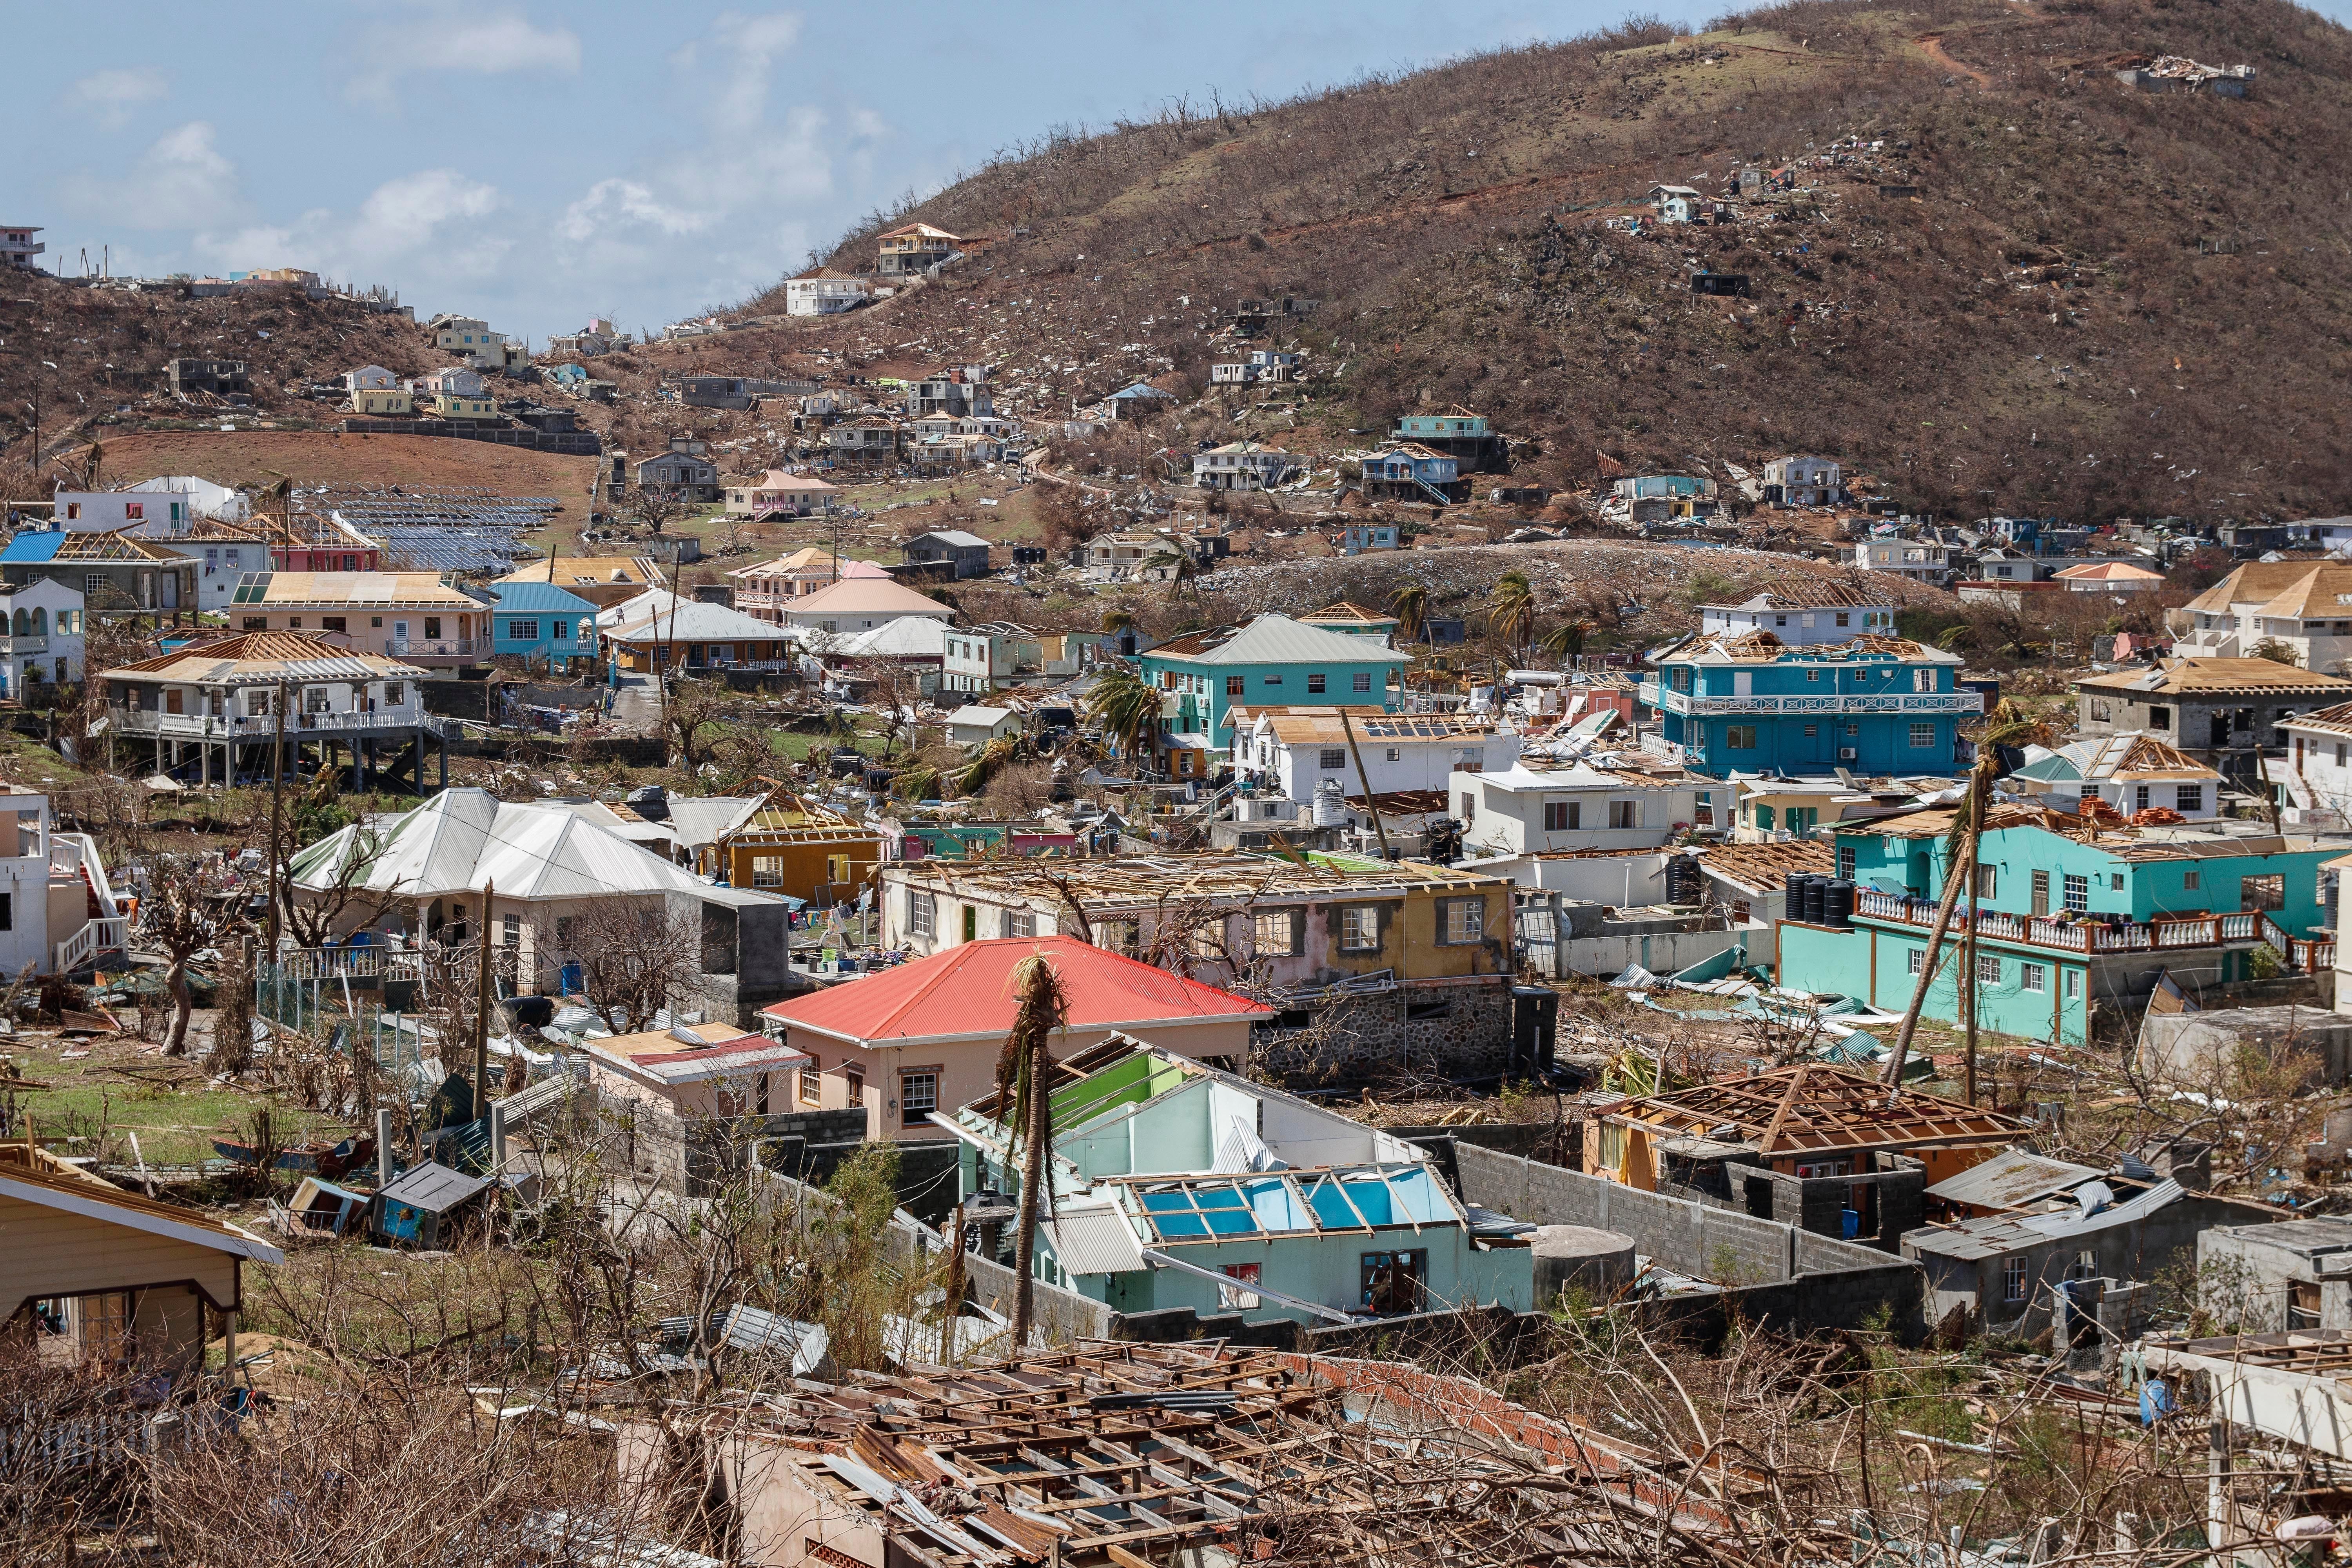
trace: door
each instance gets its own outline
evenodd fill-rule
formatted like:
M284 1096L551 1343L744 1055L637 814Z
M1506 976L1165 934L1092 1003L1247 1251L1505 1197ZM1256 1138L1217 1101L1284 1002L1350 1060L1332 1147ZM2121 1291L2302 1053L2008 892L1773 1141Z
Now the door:
M165 713L178 715L184 712L184 694L182 689L173 688L165 691Z
M2031 913L2035 916L2046 916L2050 911L2050 885L2049 873L2044 870L2035 870L2031 875Z
M1375 1315L1412 1314L1422 1310L1423 1284L1426 1271L1426 1250L1367 1252L1360 1256L1360 1306Z
M1735 671L1733 677L1734 696L1746 697L1752 695L1753 674L1748 671Z
M977 940L977 908L967 903L962 911L962 941L968 942Z
M2320 1287L2317 1282L2290 1281L2287 1288L2288 1293L2285 1315L2285 1326L2288 1330L2316 1329L2321 1325Z

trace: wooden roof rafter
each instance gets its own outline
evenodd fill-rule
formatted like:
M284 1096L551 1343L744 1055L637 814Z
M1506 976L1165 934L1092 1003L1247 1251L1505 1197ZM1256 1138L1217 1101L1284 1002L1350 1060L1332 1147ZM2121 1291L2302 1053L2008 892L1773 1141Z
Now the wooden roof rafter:
M1618 1100L1598 1108L1596 1114L1612 1122L1691 1136L1722 1138L1726 1131L1756 1142L1759 1153L1772 1155L1915 1147L1955 1147L2011 1142L2032 1131L2031 1124L2018 1118L1934 1095L1886 1086L1870 1076L1831 1064L1808 1062L1661 1095Z

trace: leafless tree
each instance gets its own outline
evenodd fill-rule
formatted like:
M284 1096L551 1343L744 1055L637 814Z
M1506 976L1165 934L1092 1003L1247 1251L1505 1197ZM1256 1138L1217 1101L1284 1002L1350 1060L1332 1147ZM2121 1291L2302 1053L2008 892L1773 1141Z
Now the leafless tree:
M194 1002L186 979L190 963L200 951L222 948L247 932L249 925L235 879L218 857L158 857L150 862L148 892L139 910L144 939L163 953L166 963L165 987L174 1005L164 1054L174 1057L186 1055L188 1027Z
M551 963L577 964L587 1005L614 1034L637 1033L651 1026L657 1012L692 1008L700 1003L703 964L701 923L697 914L639 900L615 899L587 902L534 921L534 944Z

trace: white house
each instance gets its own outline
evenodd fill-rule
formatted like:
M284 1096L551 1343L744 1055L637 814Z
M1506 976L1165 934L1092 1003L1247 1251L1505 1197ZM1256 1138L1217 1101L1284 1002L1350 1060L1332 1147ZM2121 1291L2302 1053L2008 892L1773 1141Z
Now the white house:
M2291 651L2298 667L2321 673L2340 674L2352 668L2352 563L2303 560L2248 562L2167 616L2170 628L2180 635L2174 649L2179 657L2247 658L2267 644Z
M2219 772L2183 754L2163 738L2139 731L2121 731L2078 741L2058 749L2027 747L2025 763L2006 782L2018 792L2049 797L2052 804L2070 812L2078 811L2084 795L2095 795L2126 818L2147 810L2171 811L2190 821L2209 820L2221 815L2221 793L2226 781ZM2319 714L2309 714L2281 724L2307 723Z
M1193 460L1195 488L1253 490L1273 488L1304 470L1301 458L1282 448L1256 442L1236 441L1196 454Z
M122 948L126 923L92 838L85 834L55 832L48 795L0 782L0 966L14 977L29 967L43 974L67 972L105 951ZM94 898L100 913L89 913Z
M951 630L945 637L942 687L951 692L986 693L1003 686L1026 683L1042 685L1046 678L1042 637L1033 630L1010 623L992 623Z
M129 529L130 536L142 538L195 565L198 609L204 613L227 616L239 585L248 574L270 572L272 563L269 548L261 534L254 530L200 519L194 525L152 522Z
M1814 456L1792 455L1771 459L1765 464L1763 474L1764 500L1768 504L1785 507L1823 507L1834 505L1842 489L1841 466L1835 460Z
M1441 714L1389 713L1375 706L1345 709L1374 793L1389 797L1423 792L1446 796L1458 775L1510 768L1519 757L1520 737L1515 731ZM1340 707L1271 706L1235 710L1229 716L1234 727L1231 755L1236 778L1250 781L1258 797L1277 796L1304 805L1312 804L1318 786L1326 779L1338 779L1345 795L1361 797L1364 786L1349 747Z
M781 609L782 624L806 631L841 634L866 630L907 616L923 616L945 622L953 619L953 607L889 580L846 578L830 586L801 597Z
M1737 604L1702 605L1702 634L1742 635L1753 631L1768 631L1785 646L1799 647L1848 642L1862 634L1893 635L1895 620L1891 602L1879 601L1842 584L1823 583L1813 588L1761 593Z
M250 517L248 498L242 492L194 476L162 476L116 489L101 491L58 490L55 494L55 521L68 532L113 531L138 525L141 537L160 537L204 518L236 523Z
M1453 782L1454 817L1462 824L1464 854L1475 858L1507 857L1576 849L1633 849L1664 845L1696 823L1698 791L1713 783L1692 775L1579 763L1541 772L1516 764L1501 771L1463 775Z
M968 704L950 714L944 723L945 737L950 743L967 747L983 745L992 740L1018 736L1022 728L1021 715L1012 709Z
M2290 737L2283 780L2296 819L2309 826L2352 826L2352 702L2281 719L2279 725Z
M1855 543L1854 565L1861 570L1891 573L1914 581L1939 584L1950 575L1948 547L1937 542L1912 539L1891 535L1874 535Z
M346 392L382 391L392 390L398 386L399 379L392 371L379 365L370 364L345 373L341 378Z
M786 314L793 316L815 316L845 312L874 298L875 284L871 279L845 274L821 267L789 279L785 284Z
M84 670L83 595L55 579L45 578L16 584L0 584L0 697L23 702L30 688L80 680Z

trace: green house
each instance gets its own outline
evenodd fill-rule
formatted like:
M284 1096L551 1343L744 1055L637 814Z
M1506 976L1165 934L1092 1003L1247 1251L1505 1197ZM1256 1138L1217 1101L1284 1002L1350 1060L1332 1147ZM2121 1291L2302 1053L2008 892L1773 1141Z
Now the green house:
M1522 1312L1534 1305L1532 1226L1465 1209L1425 1152L1393 1135L1117 1033L1054 1065L1051 1097L1053 1216L1040 1224L1036 1277L1129 1313L1183 1308L1321 1324L1495 1302ZM961 1142L961 1194L966 1203L1018 1196L1020 1161L993 1095L935 1120Z
M1979 852L1976 907L1978 1021L1984 1030L2080 1046L2088 1040L2093 1009L2137 1011L2166 973L2189 992L2272 971L2303 973L2332 967L2334 945L2319 887L2319 866L2338 851L2310 838L2236 835L2192 828L2095 829L2075 818L2021 808L1994 808ZM1779 930L1780 984L1799 991L1843 994L1892 1011L1906 1007L1916 985L1948 867L1948 808L1843 826L1834 833L1837 875L1855 887L1852 921L1843 925L1782 921ZM1923 1002L1923 1017L1958 1023L1959 954L1950 947ZM1956 944L1970 917L1964 899L1947 939Z
M1233 739L1229 712L1234 706L1312 706L1323 703L1393 708L1398 700L1394 687L1407 660L1379 639L1349 635L1275 614L1265 614L1242 626L1186 634L1137 656L1145 682L1164 691L1163 720L1174 743L1200 750L1229 750Z

